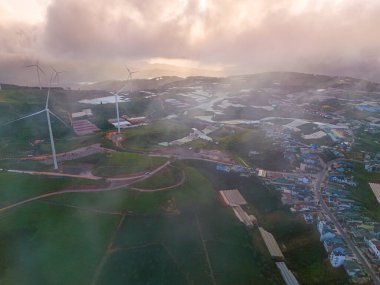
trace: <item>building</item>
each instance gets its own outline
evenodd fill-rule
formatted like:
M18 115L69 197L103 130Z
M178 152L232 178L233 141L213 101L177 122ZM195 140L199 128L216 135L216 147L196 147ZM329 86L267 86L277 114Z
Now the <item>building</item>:
M248 227L252 227L255 225L257 225L257 220L255 216L253 215L249 215L240 207L242 206L234 206L232 208L234 212L236 217L243 223Z
M235 215L238 219L248 227L252 227L256 225L257 225L257 220L255 216L251 215L244 211L241 205L245 205L247 204L246 200L245 200L237 189L232 189L234 190L223 190L219 191L219 195L220 199L224 205L229 206L232 208Z
M267 247L272 258L278 260L284 260L284 256L277 242L271 233L266 231L264 228L260 227L259 226L259 230L262 237Z
M258 176L264 178L268 177L267 176L267 171L265 170L259 169L258 172Z
M379 260L380 256L380 241L376 239L370 239L369 241L368 239L368 244L370 252L374 254Z
M289 270L284 262L276 262L276 265L278 269L279 269L282 276L286 285L299 285L299 284L295 277L293 273Z
M232 189L234 190L223 190L219 191L219 193L221 200L228 206L232 206L230 207L245 205L247 204L246 200L244 198L237 189Z
M72 124L74 132L79 136L87 135L91 134L100 130L99 128L88 120L84 119L80 120L76 120L72 121Z
M146 117L126 117L125 119L130 122L130 123L134 125L141 124L146 124L147 122L147 121Z
M220 171L227 172L227 173L231 171L229 170L231 170L229 166L221 164L217 164L216 166L216 170Z
M87 116L92 116L93 114L91 109L83 109L82 111L73 113L72 112L71 117L72 119L79 118Z
M365 276L365 274L363 270L357 262L353 260L346 260L343 265L344 269L349 277L352 279L356 279L356 278Z
M370 186L372 191L376 198L379 204L380 202L380 184L374 183L369 183Z
M338 247L331 251L329 258L331 265L335 268L336 268L344 264L345 258L345 249L342 247Z

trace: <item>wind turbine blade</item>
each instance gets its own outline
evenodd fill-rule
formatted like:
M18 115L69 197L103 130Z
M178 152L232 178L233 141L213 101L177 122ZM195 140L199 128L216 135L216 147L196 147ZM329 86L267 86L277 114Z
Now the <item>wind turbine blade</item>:
M42 72L42 74L46 75L45 74L45 73L42 68L38 65L37 64L37 69Z
M53 113L53 112L48 109L48 112L52 115L57 119L63 123L66 127L70 128L68 124L62 119L57 115Z
M53 80L55 80L56 76L57 75L53 73L55 72L52 72L50 77L49 86L49 90L52 84Z
M34 116L44 112L46 110L42 110L37 112L36 112L32 114L24 116L15 120L13 120L1 125L1 126L5 126L18 121Z
M57 73L57 72L55 68L51 66L49 66L53 71L53 72Z
M128 85L128 83L126 84L119 90L115 93L113 94L116 96L125 89Z
M37 65L28 65L24 67L28 68L31 67L35 67Z

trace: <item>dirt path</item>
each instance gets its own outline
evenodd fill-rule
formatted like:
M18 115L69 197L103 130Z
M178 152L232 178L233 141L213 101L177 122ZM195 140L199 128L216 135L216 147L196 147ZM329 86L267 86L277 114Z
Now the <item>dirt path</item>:
M96 284L99 278L100 274L102 270L112 251L112 249L113 243L117 234L117 233L121 227L127 215L128 214L124 213L120 220L118 225L114 231L111 236L104 255L103 256L94 274L91 284L94 285Z
M214 276L213 270L211 264L208 252L207 247L205 243L205 242L202 230L199 222L199 218L197 213L195 214L196 218L197 226L198 230L201 240L204 251L209 269L210 276L212 280L213 285L216 285L216 280Z

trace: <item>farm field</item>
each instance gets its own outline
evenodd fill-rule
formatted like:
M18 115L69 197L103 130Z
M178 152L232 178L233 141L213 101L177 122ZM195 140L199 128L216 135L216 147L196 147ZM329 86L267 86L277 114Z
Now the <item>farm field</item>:
M251 235L236 218L231 210L221 205L210 181L197 170L191 167L185 167L186 179L184 184L172 190L163 192L141 193L126 189L103 193L71 193L33 202L0 214L0 237L5 241L0 252L0 273L2 284L25 284L27 275L28 280L33 279L34 284L56 284L56 279L61 284L91 284L95 279L95 284L136 284L183 284L265 284L279 284L281 279L274 268L274 264L267 255L260 251L252 241ZM24 197L26 189L19 187L19 191L15 196ZM39 188L44 184L43 180L35 186ZM31 181L23 181L19 183L31 183ZM22 249L26 244L28 249Z
M106 177L114 177L122 175L144 171L149 169L154 168L164 163L166 160L165 158L155 157L151 157L133 153L128 153L116 152L114 153L97 155L95 160L96 164L93 171L94 175Z

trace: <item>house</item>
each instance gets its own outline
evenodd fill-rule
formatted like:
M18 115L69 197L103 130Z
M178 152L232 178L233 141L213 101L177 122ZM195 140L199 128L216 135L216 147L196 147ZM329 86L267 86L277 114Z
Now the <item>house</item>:
M376 239L372 239L368 240L369 251L374 254L377 258L380 258L380 241Z
M332 229L326 226L324 226L321 233L320 237L320 241L323 242L327 240L331 239L335 237L335 233L332 230Z
M380 184L374 183L369 183L370 186L372 191L376 198L379 204L380 202Z
M267 176L267 171L265 170L259 169L258 172L258 176L261 177L266 178Z
M82 111L73 113L71 114L71 118L76 119L74 118L79 118L87 116L92 116L93 114L91 109L83 109Z
M323 244L327 252L330 252L336 248L341 247L345 245L344 242L341 237L336 235L336 236L330 239L324 241Z
M339 266L343 265L343 264L345 260L345 249L342 247L337 247L339 248L335 248L330 254L329 258L331 265L335 268L339 267Z
M231 168L229 166L221 164L217 164L216 166L216 170L224 172L228 172L227 173L231 171Z
M147 123L147 121L146 117L125 117L126 120L130 122L130 123L134 125L139 124L143 124Z
M346 260L343 264L343 266L348 276L352 279L360 277L362 277L365 275L362 269L359 264L355 261L351 260Z

